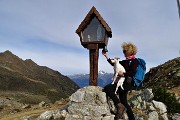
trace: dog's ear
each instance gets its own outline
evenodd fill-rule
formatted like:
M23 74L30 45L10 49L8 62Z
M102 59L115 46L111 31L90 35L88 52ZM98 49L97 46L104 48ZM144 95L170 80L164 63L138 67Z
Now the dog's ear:
M111 62L114 63L115 63L115 59L111 59Z

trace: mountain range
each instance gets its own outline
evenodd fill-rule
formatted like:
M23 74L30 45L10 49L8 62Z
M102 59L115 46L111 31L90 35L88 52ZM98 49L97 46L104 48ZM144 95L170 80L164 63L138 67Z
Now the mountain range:
M0 96L4 96L17 98L20 101L24 103L28 102L31 103L37 103L41 101L52 102L56 102L54 101L59 100L62 98L66 98L68 97L78 89L79 89L79 86L74 82L66 76L63 75L57 71L51 69L45 66L40 66L34 62L30 59L23 60L8 50L0 54Z
M76 83L82 88L82 87L90 85L89 84L89 74L77 74L73 75L69 75L68 77L74 81ZM103 71L99 71L98 74L98 86L104 87L106 85L112 81L113 73L107 73Z

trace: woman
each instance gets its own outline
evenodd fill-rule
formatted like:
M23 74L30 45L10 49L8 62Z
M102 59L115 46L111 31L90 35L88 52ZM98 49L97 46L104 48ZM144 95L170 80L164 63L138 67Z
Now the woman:
M121 61L120 60L120 64L124 67L126 71L125 73L119 72L118 75L120 77L124 76L125 78L125 82L124 80L123 86L124 90L121 89L121 87L118 88L119 100L115 93L114 91L115 91L117 83L115 84L109 84L104 87L104 90L108 96L112 99L114 103L117 108L118 112L117 110L116 118L121 118L123 114L124 111L126 110L129 120L135 120L132 110L127 101L127 95L129 90L134 89L131 87L135 87L133 81L132 82L132 77L135 75L137 66L138 66L138 62L136 58L135 60L135 56L137 52L137 48L134 44L130 43L128 43L124 42L121 47L122 47L124 55L126 59ZM105 51L102 51L102 53L106 58L109 63L113 66L113 64Z

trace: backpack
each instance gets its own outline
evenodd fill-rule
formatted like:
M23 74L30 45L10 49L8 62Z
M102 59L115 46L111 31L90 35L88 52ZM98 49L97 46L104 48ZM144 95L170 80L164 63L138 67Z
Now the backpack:
M134 86L136 86L136 90L138 87L144 87L143 83L145 74L146 72L146 63L143 59L139 58L135 58L138 60L138 64L135 75L133 77L134 82Z

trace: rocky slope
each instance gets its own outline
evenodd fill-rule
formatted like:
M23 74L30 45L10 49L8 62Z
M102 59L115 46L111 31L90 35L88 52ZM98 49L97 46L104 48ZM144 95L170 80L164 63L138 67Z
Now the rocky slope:
M180 86L180 57L176 57L178 58L175 58L166 62L163 64L156 67L150 69L150 71L146 74L145 79L145 83L146 87L157 87L155 86L164 87L169 89L173 88L178 87Z
M69 96L79 88L76 83L75 83L66 76L63 75L57 71L55 71L47 67L38 65L30 59L24 60L23 60L9 51L5 51L4 53L0 53L0 97L7 96L5 97L9 96L19 100L20 101L24 103L28 102L29 103L38 103L43 100L49 102L54 102L62 98L66 98Z

